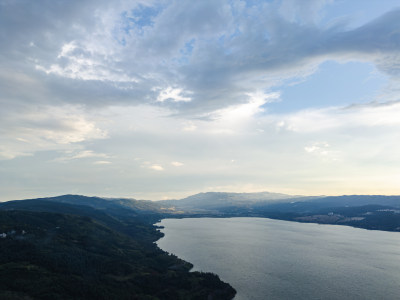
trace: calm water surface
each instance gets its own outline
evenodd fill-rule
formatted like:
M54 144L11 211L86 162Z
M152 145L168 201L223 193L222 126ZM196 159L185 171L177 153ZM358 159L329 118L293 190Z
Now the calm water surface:
M194 269L218 274L222 280L231 284L238 292L234 300L254 299L400 299L400 233L377 231L371 231L344 226L308 224L260 218L194 218L192 219L165 219L157 224L166 227L161 230L166 235L156 243L160 248L194 264Z

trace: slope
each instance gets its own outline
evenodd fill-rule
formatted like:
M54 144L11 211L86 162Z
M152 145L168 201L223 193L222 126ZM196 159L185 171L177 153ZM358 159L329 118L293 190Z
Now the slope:
M35 200L6 202L0 205L0 299L208 299L231 299L235 292L230 286L220 281L216 275L193 272L189 272L191 265L159 249L154 243L161 235L152 225L136 217L130 217L131 209L126 209L129 213L111 217L105 211L86 206L39 199ZM85 202L90 199L82 198Z

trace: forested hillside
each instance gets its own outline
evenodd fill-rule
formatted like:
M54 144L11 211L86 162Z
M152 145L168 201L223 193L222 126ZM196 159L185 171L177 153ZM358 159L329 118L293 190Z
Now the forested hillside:
M154 243L161 235L152 224L157 216L153 214L148 216L132 217L132 211L128 209L124 214L122 208L112 215L107 214L105 210L99 210L89 206L75 205L51 201L42 200L15 201L0 204L0 299L161 299L232 299L235 293L233 288L219 280L218 276L208 273L190 272L190 264L160 250Z

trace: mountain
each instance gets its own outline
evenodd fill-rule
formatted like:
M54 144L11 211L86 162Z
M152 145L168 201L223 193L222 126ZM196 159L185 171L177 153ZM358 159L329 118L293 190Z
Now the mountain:
M392 231L400 231L400 196L364 195L324 196L316 197L294 196L264 192L266 193L206 193L198 194L179 200L171 200L166 202L185 212L186 217L200 216L217 217L264 217L301 222L346 225L369 229Z
M400 196L394 196L372 195L345 195L343 196L336 196L324 197L314 200L313 203L318 204L324 205L325 207L330 206L359 206L375 204L375 205L390 206L400 208Z
M237 193L215 192L209 192L205 193L199 193L180 200L168 200L158 201L161 203L165 203L176 207L183 210L198 211L217 210L220 208L238 206L248 207L257 203L272 203L279 202L290 199L297 199L297 201L311 198L310 197L294 196L284 194L267 192L251 193Z
M75 205L83 205L105 211L109 214L120 215L124 215L128 214L132 216L137 216L143 214L172 214L177 213L172 206L167 203L145 200L139 200L123 198L111 198L91 197L79 195L73 195L69 194L60 196L43 198L31 199L24 200L24 201L31 200L39 200L60 203L65 203ZM14 203L20 200L15 200Z
M293 199L289 202L273 203L260 203L254 206L255 208L269 210L269 211L292 212L318 212L318 211L330 208L349 207L356 207L372 205L376 205L384 207L400 208L400 196L365 195L345 195L343 196L336 196L322 197L307 199L304 201L297 201L297 199Z
M217 276L209 273L189 272L192 265L159 249L154 242L163 235L152 224L164 215L155 212L161 206L146 203L145 208L136 206L136 201L130 202L72 195L58 197L13 201L0 203L0 299L232 299L235 293L233 288L219 280Z
M235 193L213 192L206 192L193 195L180 200L164 200L158 202L170 207L175 207L175 211L198 212L206 213L226 211L227 209L236 210L263 210L281 212L315 212L325 208L348 207L353 207L369 205L378 205L396 208L400 208L400 196L364 195L323 196L296 196L277 193L262 192L260 193Z

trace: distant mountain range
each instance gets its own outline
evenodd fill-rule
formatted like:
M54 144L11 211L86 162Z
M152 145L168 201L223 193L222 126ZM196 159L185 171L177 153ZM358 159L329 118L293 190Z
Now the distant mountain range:
M179 200L163 200L157 202L172 206L178 209L195 210L207 210L211 211L229 207L270 207L276 209L294 210L298 209L303 210L327 207L358 206L374 204L378 205L387 206L400 207L400 196L364 195L325 196L296 196L278 193L261 192L259 193L237 193L215 192L209 192L196 194Z
M179 200L170 200L161 202L173 206L175 211L181 211L187 216L242 217L264 217L288 220L292 221L347 225L361 228L394 231L400 231L400 196L364 195L326 196L313 197L288 195L264 192L265 193L217 193L212 192L198 194Z
M199 193L180 200L170 200L158 201L160 202L177 207L181 209L198 210L211 210L229 206L247 206L259 203L272 203L279 202L284 200L288 201L288 199L297 199L297 201L308 199L312 197L295 196L278 193L263 192L255 193L237 193L215 192L208 192L206 193Z

